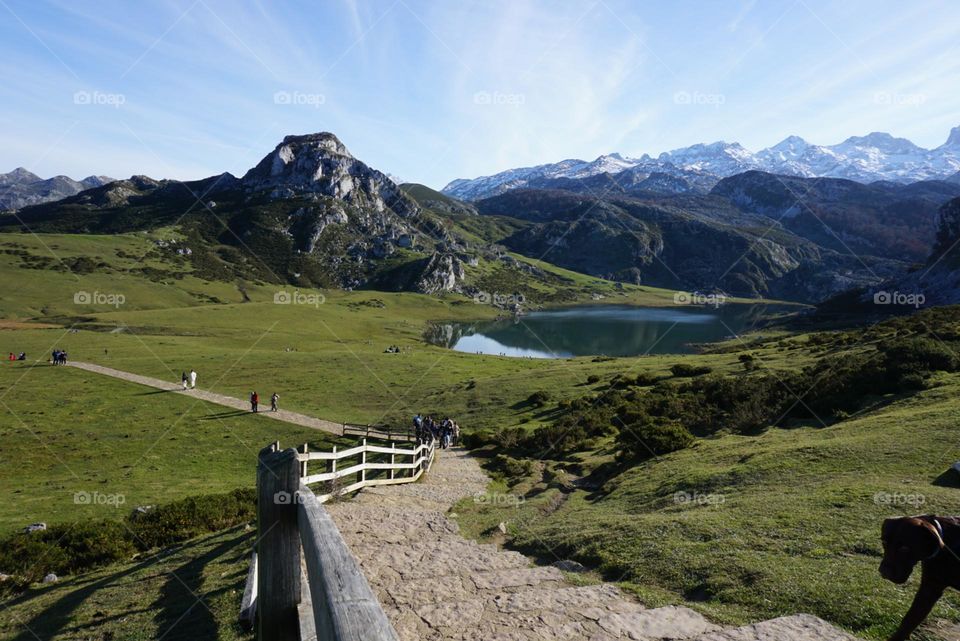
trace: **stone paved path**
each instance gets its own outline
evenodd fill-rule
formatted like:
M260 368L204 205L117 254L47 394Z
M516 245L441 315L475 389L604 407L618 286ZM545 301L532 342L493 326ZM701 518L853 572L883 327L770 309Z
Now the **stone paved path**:
M422 483L365 489L352 500L327 506L403 641L429 640L474 641L582 641L691 639L698 641L853 641L851 637L810 615L793 616L725 631L689 608L675 606L647 609L611 584L573 587L556 567L538 567L521 554L462 538L455 520L445 516L452 505L459 500L485 491L489 480L475 460L460 449L440 450L433 467Z
M174 392L201 399L213 403L239 410L249 411L250 406L248 401L229 396L200 389L192 389L184 390L179 381L172 382L131 373L90 363L74 361L67 364L72 367L120 379L165 391ZM261 411L261 415L278 420L338 435L342 434L343 425L290 411L281 409L276 412ZM260 405L262 409L269 409L269 399L263 399Z

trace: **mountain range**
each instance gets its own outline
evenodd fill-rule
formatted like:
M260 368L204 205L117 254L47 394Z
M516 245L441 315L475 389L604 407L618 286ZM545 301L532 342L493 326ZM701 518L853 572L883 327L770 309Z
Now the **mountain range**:
M540 261L592 276L641 285L816 303L855 288L867 290L904 277L942 242L945 203L960 196L960 180L878 181L866 184L847 179L780 175L752 169L706 182L702 168L642 175L637 167L592 175L572 165L565 170L583 178L540 177L491 197L468 203L418 184L398 185L388 176L354 157L334 134L320 133L286 137L240 178L226 173L187 183L139 176L108 182L52 202L29 205L0 216L0 230L84 234L125 233L177 226L183 241L162 251L182 250L197 276L215 280L287 283L299 286L442 292L515 291L536 296L536 283L559 278L536 264ZM620 168L626 160L619 157L604 160L606 168ZM695 189L677 189L680 184L695 184Z
M58 200L78 193L84 190L100 186L113 181L110 177L92 175L78 181L66 176L60 175L48 179L44 179L23 168L19 167L11 172L0 175L0 210L15 210L29 205Z
M959 179L960 171L960 125L952 129L945 143L933 149L925 149L904 138L897 138L882 132L850 137L838 144L826 146L812 144L797 136L790 136L775 145L753 153L738 143L717 142L696 145L662 153L655 158L645 154L636 159L617 153L603 155L592 161L569 159L555 163L507 170L490 176L454 180L443 188L443 193L464 200L475 201L521 187L550 188L560 186L557 182L580 181L593 178L595 186L610 181L657 193L706 193L722 178L753 170L789 176L843 178L863 183L886 181L905 183L927 180ZM610 176L604 180L595 180L599 176Z

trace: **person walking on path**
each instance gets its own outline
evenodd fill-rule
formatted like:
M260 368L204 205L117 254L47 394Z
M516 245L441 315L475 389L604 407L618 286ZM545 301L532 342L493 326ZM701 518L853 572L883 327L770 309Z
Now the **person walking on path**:
M274 412L278 411L278 402L280 397L278 393L274 392L271 397L271 411Z
M185 390L188 388L188 378L186 372L182 372L181 379L182 388Z
M250 397L251 411L257 414L258 410L259 397L256 391L252 391Z
M191 369L189 376L190 388L192 389L196 387L197 374L195 370Z

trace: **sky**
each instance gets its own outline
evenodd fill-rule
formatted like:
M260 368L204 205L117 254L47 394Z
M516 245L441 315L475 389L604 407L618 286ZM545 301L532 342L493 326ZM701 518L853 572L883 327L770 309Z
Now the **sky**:
M21 165L44 177L65 173L77 179L94 173L118 178L139 174L186 181L227 171L240 176L288 135L330 130L363 162L402 179L439 188L455 178L485 175L510 168L618 152L631 156L657 153L701 142L736 141L755 151L795 133L816 144L835 144L850 136L883 130L926 147L939 146L960 122L960 3L955 1L681 0L672 1L376 0L178 0L174 1L0 0L0 173Z

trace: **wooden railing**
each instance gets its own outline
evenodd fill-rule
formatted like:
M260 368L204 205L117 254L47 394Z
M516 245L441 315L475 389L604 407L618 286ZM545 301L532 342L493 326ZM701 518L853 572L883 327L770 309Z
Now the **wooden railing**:
M388 441L408 442L412 442L416 440L415 432L411 429L399 428L382 425L363 425L344 423L342 429L342 436L355 436L360 438L377 439Z
M332 452L308 452L307 448L279 450L279 443L272 444L259 452L257 473L258 505L257 537L241 611L241 620L247 627L255 627L260 641L305 641L312 639L335 641L397 641L397 636L344 540L324 508L322 503L365 487L414 482L429 470L435 456L435 444L420 444L406 449L368 444L365 438L360 446ZM308 486L323 483L321 493L317 494ZM325 462L326 471L315 470L319 462Z

